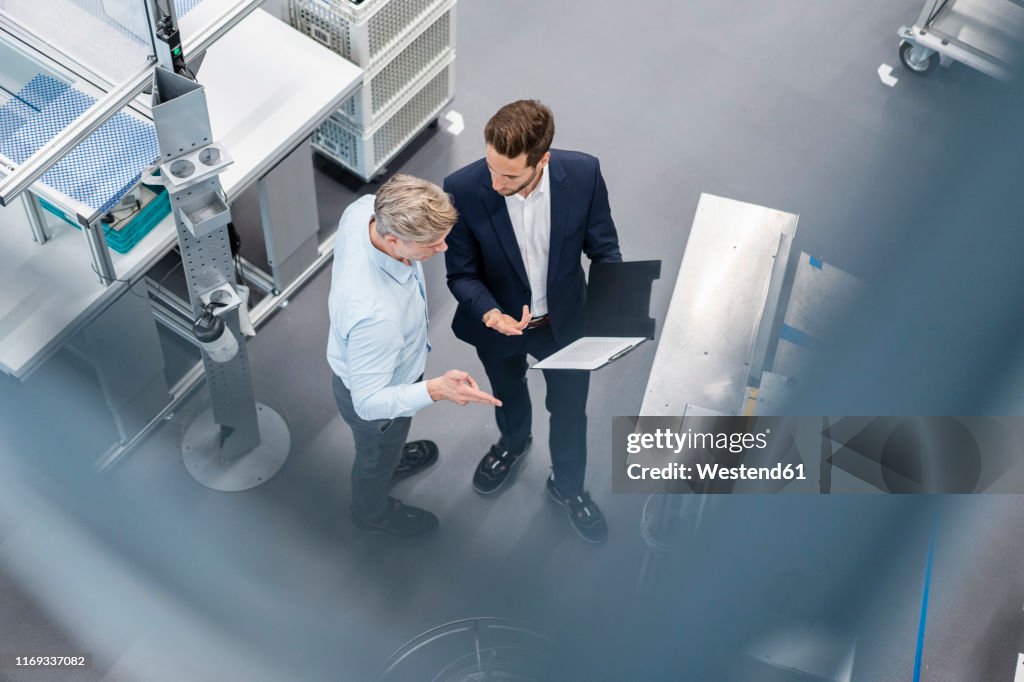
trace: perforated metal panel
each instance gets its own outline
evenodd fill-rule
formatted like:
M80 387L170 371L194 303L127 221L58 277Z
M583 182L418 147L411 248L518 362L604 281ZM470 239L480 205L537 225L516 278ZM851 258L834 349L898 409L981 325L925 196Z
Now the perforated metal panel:
M235 282L233 261L231 255L227 229L218 230L201 238L194 237L182 221L182 211L175 210L175 221L182 252L183 267L193 305L193 312L197 317L201 309L200 294L228 282ZM215 176L184 191L171 194L172 208L176 208L189 200L192 196L202 194L212 189L220 189L219 178Z
M185 211L181 208L192 199L213 192L221 193L219 175L194 183L175 186L167 182L193 314L198 317L202 307L202 295L225 283L236 284L236 278L231 254L227 227L223 226L201 237L194 237L182 218ZM226 312L222 318L239 343L237 355L225 362L214 362L204 350L203 361L211 397L214 421L219 425L238 429L235 441L243 452L259 444L258 420L244 337L240 334L237 308ZM156 84L160 100L153 108L154 117L160 130L159 141L162 158L176 158L196 147L204 146L210 131L205 96L201 86L181 76L157 69Z

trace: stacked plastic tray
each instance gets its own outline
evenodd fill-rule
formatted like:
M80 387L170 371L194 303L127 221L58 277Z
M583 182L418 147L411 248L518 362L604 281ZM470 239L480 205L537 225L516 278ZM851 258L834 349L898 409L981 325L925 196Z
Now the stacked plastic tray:
M313 135L313 145L318 151L368 181L383 172L384 167L409 141L435 120L454 95L455 0L365 0L361 5L345 0L289 0L289 17L294 27L362 67L365 72L362 86Z
M160 188L156 197L151 201L130 221L118 228L103 225L104 236L108 247L119 254L126 254L157 226L171 211L170 203L166 190ZM81 229L80 225L64 213L62 209L43 199L39 199L40 205L45 209L76 229Z

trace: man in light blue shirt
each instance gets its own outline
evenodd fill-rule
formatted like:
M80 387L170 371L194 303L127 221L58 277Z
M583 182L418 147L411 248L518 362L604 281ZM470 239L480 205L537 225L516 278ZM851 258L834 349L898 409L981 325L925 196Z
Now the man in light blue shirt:
M352 472L352 520L358 530L404 537L418 536L436 530L439 520L430 512L403 504L387 494L394 476L410 474L434 463L439 450L431 441L405 442L414 413L435 401L448 400L464 406L471 402L500 406L500 401L480 390L471 376L454 369L437 378L422 380L429 349L427 302L421 263L446 249L445 239L458 217L447 195L435 184L407 175L395 175L376 194L362 197L345 209L336 237L329 306L331 323L326 356L333 372L333 392L341 415L354 432L356 455Z

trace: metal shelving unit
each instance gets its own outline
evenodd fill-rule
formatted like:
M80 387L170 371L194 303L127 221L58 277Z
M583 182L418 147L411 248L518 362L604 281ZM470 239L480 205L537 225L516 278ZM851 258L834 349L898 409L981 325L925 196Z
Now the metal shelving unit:
M383 174L387 164L415 137L436 120L441 112L453 99L455 80L455 0L369 0L358 5L345 0L289 0L289 18L294 27L366 69L362 86L322 125L313 138L313 146L317 151L364 180L370 180Z
M1008 80L1019 65L1024 41L1024 0L928 0L913 27L901 27L898 32L901 39L899 55L904 66L913 73L924 75L933 70L937 64L948 66L953 62L959 62L995 78Z

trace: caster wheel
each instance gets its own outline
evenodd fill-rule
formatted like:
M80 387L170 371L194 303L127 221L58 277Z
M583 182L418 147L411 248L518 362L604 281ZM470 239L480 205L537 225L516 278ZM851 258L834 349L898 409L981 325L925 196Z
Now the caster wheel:
M902 63L907 69L913 73L920 75L924 75L930 72L935 66L938 61L938 55L934 50L917 45L908 41L901 41L899 49L899 56Z

